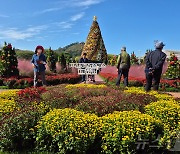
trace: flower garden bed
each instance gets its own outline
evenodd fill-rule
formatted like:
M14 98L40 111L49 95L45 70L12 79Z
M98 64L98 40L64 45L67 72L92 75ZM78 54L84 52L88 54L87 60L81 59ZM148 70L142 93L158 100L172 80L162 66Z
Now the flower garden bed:
M4 86L8 88L9 89L22 89L33 86L33 78L27 77L20 77L22 76L18 77L4 78L0 78L0 86ZM48 86L61 84L64 83L70 83L70 84L79 82L80 80L80 76L78 74L68 73L70 74L65 74L51 75L47 75L46 78L47 84ZM40 86L40 81L39 84Z
M160 88L161 91L174 92L180 92L180 79L172 80L165 79L161 79ZM145 85L146 83L146 79L142 78L133 77L129 77L129 86L134 87L141 87ZM117 76L118 75L107 73L100 73L100 75L107 83L114 84L116 82Z
M41 87L36 89L32 88L28 88L20 91L12 90L0 93L0 147L0 151L37 152L43 152L76 153L134 153L138 152L151 153L158 153L167 152L172 145L167 143L176 138L176 131L179 131L180 127L180 104L169 95L152 91L148 93L144 92L142 88L137 88L133 87L124 89L102 85L81 84L69 85L62 84L57 86L47 87L46 89ZM137 145L139 134L142 139L148 139L149 144L144 147L143 151L137 149ZM158 137L160 137L155 144L160 148L152 148L148 146L154 143Z

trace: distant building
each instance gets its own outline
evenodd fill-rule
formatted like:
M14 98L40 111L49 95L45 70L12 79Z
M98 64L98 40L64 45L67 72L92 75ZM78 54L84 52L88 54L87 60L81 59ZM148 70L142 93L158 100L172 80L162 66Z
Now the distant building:
M169 58L171 53L175 53L175 54L178 58L180 61L180 50L163 50L164 54L165 52L167 56L167 58Z

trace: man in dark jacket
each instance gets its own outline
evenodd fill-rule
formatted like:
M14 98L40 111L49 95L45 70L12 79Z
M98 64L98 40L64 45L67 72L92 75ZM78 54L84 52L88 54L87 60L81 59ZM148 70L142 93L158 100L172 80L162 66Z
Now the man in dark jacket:
M145 70L146 78L146 85L145 89L146 91L150 91L151 89L152 84L152 80L154 80L153 90L154 88L154 90L158 90L161 77L163 65L165 61L166 57L166 55L162 50L165 45L164 43L160 41L156 41L155 44L155 48L157 48L153 51L147 54L146 61L146 66Z
M117 63L118 77L116 84L118 87L120 84L120 83L122 75L124 76L124 85L127 86L128 86L128 77L130 66L130 56L126 51L126 47L122 47L121 52L121 53L118 57Z
M79 63L88 63L90 61L86 58L87 54L85 53L83 53L82 57L79 61ZM86 75L82 75L82 82L86 82Z

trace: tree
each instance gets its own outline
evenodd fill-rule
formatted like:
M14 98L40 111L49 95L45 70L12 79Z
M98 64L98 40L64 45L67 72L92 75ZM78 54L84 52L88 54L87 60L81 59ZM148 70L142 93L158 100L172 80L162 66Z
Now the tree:
M149 54L147 53L154 51L151 49L147 49L145 54L144 57L143 56L140 60L140 64L145 64L147 55Z
M165 72L165 77L171 79L179 79L180 77L180 62L177 57L173 52L172 54L171 52L170 57L168 60L169 65L168 66L166 73Z
M66 59L64 55L64 53L61 53L60 57L59 55L59 60L57 61L59 61L61 65L61 69L64 70L66 70Z
M50 69L50 71L56 73L56 66L57 58L55 57L55 53L54 52L51 48L51 46L47 52L47 59L48 65Z
M112 54L108 54L108 65L114 66L115 64L116 66L117 60L117 58L118 56Z
M85 44L83 49L82 56L83 54L83 53L87 53L87 58L90 60L94 61L98 61L102 62L107 63L107 53L104 43L101 33L101 31L97 21L97 17L94 17L94 19L89 33Z
M131 53L131 65L139 64L138 61L138 59L135 54L133 50L133 53Z
M10 43L8 44L5 42L1 52L0 58L1 64L0 71L0 75L4 77L19 76L19 71L17 67L18 67L18 62L15 50L15 48L12 48L12 45Z

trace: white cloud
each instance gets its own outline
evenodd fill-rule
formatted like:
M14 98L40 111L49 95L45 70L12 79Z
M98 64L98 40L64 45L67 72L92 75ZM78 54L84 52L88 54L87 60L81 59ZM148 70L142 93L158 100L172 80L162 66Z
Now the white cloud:
M74 22L82 18L85 14L86 13L82 12L73 16L68 20L66 21L58 22L52 23L57 26L62 30L69 29L71 29L74 24Z
M27 28L27 30L26 31L35 33L35 32L39 33L39 32L48 28L48 26L46 25L40 25L42 26L38 26Z
M79 35L81 33L78 32L76 32L71 34L75 35Z
M85 7L89 7L89 6L101 3L103 0L74 0L74 5L76 6Z
M91 6L92 5L98 4L106 0L60 0L55 2L56 5L60 5L62 8L75 7L83 7L87 8Z
M71 17L71 21L76 21L82 18L85 14L86 13L82 12L80 13L75 15Z
M0 14L0 17L3 18L9 18L9 16L8 15Z
M58 11L61 9L62 9L62 7L59 7L55 8L51 8L45 9L41 11L35 12L34 15L45 14L46 13Z
M1 27L0 31L1 39L7 39L5 38L16 40L23 40L29 38L30 38L37 35L42 31L48 28L46 27L48 26L44 25L42 26L31 27L24 30L20 30L16 28L12 28L2 29Z
M62 22L56 23L54 23L62 29L68 29L72 28L73 24L73 23L68 22L64 21Z

